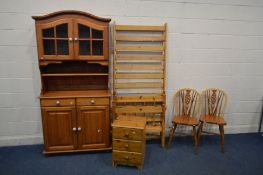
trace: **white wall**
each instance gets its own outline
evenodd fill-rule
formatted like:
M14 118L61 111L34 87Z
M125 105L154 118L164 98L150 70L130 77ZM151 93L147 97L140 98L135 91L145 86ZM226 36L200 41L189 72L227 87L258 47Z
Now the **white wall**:
M0 146L7 145L42 143L42 130L38 96L40 92L40 86L34 22L31 18L32 15L43 15L54 11L71 9L85 11L103 17L108 17L120 24L139 24L150 25L168 23L167 80L168 107L167 112L167 128L170 124L171 116L172 96L178 88L191 87L202 90L208 87L219 87L225 89L229 95L229 103L226 116L228 124L225 133L256 132L260 115L261 101L263 89L263 0L257 0L95 0L66 0L62 1L56 0L0 0Z

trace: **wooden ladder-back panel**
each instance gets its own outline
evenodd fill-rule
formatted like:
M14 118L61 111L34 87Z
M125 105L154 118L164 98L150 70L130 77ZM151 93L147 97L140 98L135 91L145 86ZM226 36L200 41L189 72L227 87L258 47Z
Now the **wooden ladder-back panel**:
M116 120L141 121L142 120L147 122L146 129L147 138L152 139L161 139L162 146L164 147L165 142L165 120L166 98L166 49L166 37L167 25L154 26L134 25L116 25L114 22L113 27L113 47L114 49L113 60L113 119Z

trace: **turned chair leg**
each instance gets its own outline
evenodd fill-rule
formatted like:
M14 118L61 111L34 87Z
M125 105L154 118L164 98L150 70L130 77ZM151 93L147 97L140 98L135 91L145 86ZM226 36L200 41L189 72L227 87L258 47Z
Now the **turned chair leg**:
M223 125L219 125L220 134L221 146L221 152L224 153L224 126Z
M165 132L163 130L161 133L161 147L164 148L165 146Z
M173 126L170 130L168 143L167 148L167 150L170 146L172 141L173 135L174 137L175 130L177 126L177 124L173 124Z
M194 145L194 153L197 154L198 153L197 146L197 137L196 126L193 126L193 131Z
M203 126L204 122L201 121L197 131L197 145L201 144L200 143L200 139L203 128Z

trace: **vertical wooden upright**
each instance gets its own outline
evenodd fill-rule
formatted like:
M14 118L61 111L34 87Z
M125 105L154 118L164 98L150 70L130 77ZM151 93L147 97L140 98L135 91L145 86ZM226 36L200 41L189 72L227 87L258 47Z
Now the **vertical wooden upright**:
M166 38L167 24L160 26L150 26L128 25L116 25L114 22L113 27L113 45L114 49L113 68L113 120L122 119L134 121L135 120L142 120L147 122L146 129L146 139L160 139L163 148L165 144L165 120L166 98Z

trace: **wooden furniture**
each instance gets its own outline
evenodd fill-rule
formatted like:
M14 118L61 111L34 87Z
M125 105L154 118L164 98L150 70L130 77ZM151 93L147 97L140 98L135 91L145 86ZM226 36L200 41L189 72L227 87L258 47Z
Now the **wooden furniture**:
M199 111L199 107L200 97L199 93L196 90L188 88L184 88L186 89L181 89L176 92L174 99L174 117L172 121L173 126L170 130L169 140L168 143L168 147L171 145L172 139L176 129L177 125L191 126L193 128L194 146L195 153L197 153L197 137L196 126L197 128L199 122L198 121L196 117Z
M144 164L145 150L145 122L143 121L137 121L119 120L115 120L112 125L113 149L113 153L112 158L113 166L117 166L115 165L119 164L134 166L137 166L137 168L142 169Z
M262 104L261 111L261 115L259 123L258 133L262 132L261 131L261 127L263 119L263 102ZM262 136L263 136L263 135L262 134Z
M167 25L159 26L148 26L126 25L116 25L114 22L113 27L113 45L114 49L113 72L113 119L127 118L135 116L145 118L147 122L146 127L146 139L160 139L163 148L165 144L165 120L166 98L166 94L165 89L166 85L165 81L166 69L166 35Z
M109 39L109 25L110 19L102 18L83 12L77 11L61 11L42 16L34 16L36 27L37 44L42 87L40 98L42 115L43 132L44 140L44 153L72 152L79 151L102 150L111 149L109 133L110 123L109 117L110 95L108 86L109 66L108 60L109 55L108 51Z
M223 90L216 88L211 88L203 91L201 97L201 103L202 111L200 119L200 125L198 129L198 143L199 145L200 141L201 132L216 134L218 133L203 131L203 128L204 124L209 124L218 125L220 133L221 143L221 151L224 152L224 125L226 125L226 123L224 119L224 113L226 108L227 102L227 95Z

